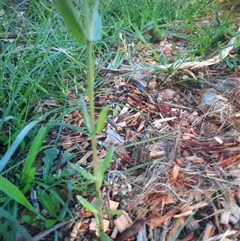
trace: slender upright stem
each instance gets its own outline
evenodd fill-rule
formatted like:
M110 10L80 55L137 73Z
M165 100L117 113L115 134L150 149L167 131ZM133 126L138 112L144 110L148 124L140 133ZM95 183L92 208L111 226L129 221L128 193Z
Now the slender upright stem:
M94 75L93 62L94 60L92 50L92 43L89 41L87 41L87 69L88 67L87 76L88 81L89 97L89 107L90 111L91 131L91 140L92 150L93 168L95 179L96 179L95 184L95 188L97 201L102 199L101 194L101 189L98 179L99 181L99 175L98 171L99 165L97 159L97 140L95 130L95 117L94 96ZM102 209L103 207L102 202L98 202L98 212L99 232L103 232L103 216Z
M93 49L93 45L92 41L88 39L87 42L87 78L88 82L89 98L90 121L91 123L91 141L92 153L93 169L95 180L96 178L95 185L95 189L97 201L98 214L96 218L97 218L98 224L98 231L99 233L103 233L103 213L102 209L103 207L102 203L101 188L99 180L99 175L98 171L99 165L97 159L97 141L95 129L95 111L94 102L95 104L94 97L94 64ZM84 1L85 14L85 18L86 36L90 36L91 29L90 16L90 10L88 2L88 0ZM98 1L96 2L97 6L98 6Z

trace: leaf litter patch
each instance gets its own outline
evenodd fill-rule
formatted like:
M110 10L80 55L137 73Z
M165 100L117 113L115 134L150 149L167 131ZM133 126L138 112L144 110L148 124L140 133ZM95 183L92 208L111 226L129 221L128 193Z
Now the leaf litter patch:
M108 84L106 91L96 95L96 106L107 106L111 109L104 132L98 135L99 160L103 158L106 153L105 148L114 144L116 149L115 156L108 171L104 187L105 203L114 202L118 203L117 208L125 211L129 218L123 215L106 217L109 221L106 232L116 240L135 240L138 234L151 240L155 240L160 237L164 240L169 240L173 237L178 237L178 240L195 240L200 237L212 240L220 240L224 237L233 240L239 238L240 199L239 191L240 159L239 150L240 146L239 119L240 108L239 103L239 76L237 71L231 73L220 64L213 67L206 67L202 69L187 71L178 71L170 77L165 85L158 84L150 90L146 91L137 84L132 83L129 76L124 77L114 75L112 84ZM62 145L64 150L74 152L78 165L91 165L90 137L64 128L59 141ZM94 231L94 221L90 212L84 217L85 210L80 207L80 211L74 210L78 223L66 226L74 230L67 236L72 240L77 237L81 240L92 240ZM78 126L83 126L82 110L78 109L64 117L67 123L73 123ZM194 82L186 82L193 76L202 76ZM182 83L178 85L180 79L185 79ZM86 194L92 202L91 195Z
M223 237L234 238L239 237L238 226L238 218L239 203L236 197L235 188L239 189L238 185L239 169L239 105L238 101L239 89L238 78L232 79L223 75L208 89L209 82L200 81L195 84L170 85L169 87L160 87L150 94L146 93L144 98L142 92L124 89L132 94L126 93L126 103L142 112L141 120L136 128L131 122L125 126L133 134L129 136L131 142L142 133L141 140L159 135L174 132L174 134L160 141L151 141L140 148L133 148L130 161L136 166L152 160L150 153L154 147L166 157L166 161L150 163L145 169L141 168L127 174L127 180L132 183L132 193L127 199L127 205L124 209L131 213L133 217L145 219L153 241L159 233L164 234L164 230L168 230L163 241L175 236L181 239L188 237L193 239L200 236L216 240ZM224 79L226 83L231 81L234 86L223 88L223 92L219 88ZM140 132L136 132L142 121L148 124ZM150 103L152 108L144 109L145 102ZM207 91L211 94L212 98L205 98ZM232 206L232 210L226 209L226 202L228 207ZM183 231L178 233L181 226ZM235 213L233 206L237 208Z

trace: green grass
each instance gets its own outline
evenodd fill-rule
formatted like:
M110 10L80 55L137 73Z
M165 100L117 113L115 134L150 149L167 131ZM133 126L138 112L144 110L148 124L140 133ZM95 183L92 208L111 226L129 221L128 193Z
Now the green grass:
M5 12L0 19L1 58L0 65L0 158L9 150L17 139L19 144L7 159L7 163L1 173L5 185L0 194L0 207L5 210L1 213L0 220L2 229L1 240L16 240L16 233L20 231L17 221L40 227L38 231L42 230L57 222L71 218L70 208L73 204L72 191L91 193L93 188L92 183L84 179L77 179L74 170L65 168L62 172L58 172L57 161L61 154L63 162L76 161L74 155L63 151L57 146L57 141L45 136L55 128L60 133L63 128L68 128L83 133L88 133L84 126L79 127L68 125L63 121L65 115L78 108L78 103L68 106L69 90L73 90L78 97L82 94L87 94L86 71L86 48L84 44L80 44L70 36L54 1L37 1L31 0L23 15L19 15L19 7L6 0L0 6ZM192 59L199 58L207 58L218 52L235 33L232 29L234 21L234 11L228 16L222 7L211 1L197 1L161 0L157 1L139 0L122 2L118 0L114 1L104 1L100 5L100 10L103 20L104 31L102 40L96 43L95 50L97 58L107 65L120 51L110 51L111 46L118 48L121 43L118 33L122 34L127 43L134 43L135 47L143 43L152 50L152 56L161 64L167 63L165 57L157 54L155 46L149 42L150 38L148 31L154 31L154 37L160 39L166 34L173 34L187 41L187 48L182 52L177 52L174 61L184 58ZM40 203L48 213L44 217L34 213L29 205L31 187L37 188L37 196ZM56 100L59 106L40 110L39 104L50 98ZM180 33L182 29L188 29L188 34ZM96 71L96 82L101 80ZM12 235L10 239L6 239L11 230ZM81 18L81 12L77 7L79 15ZM132 54L136 54L133 47ZM102 89L95 89L100 93ZM15 190L14 194L8 190Z

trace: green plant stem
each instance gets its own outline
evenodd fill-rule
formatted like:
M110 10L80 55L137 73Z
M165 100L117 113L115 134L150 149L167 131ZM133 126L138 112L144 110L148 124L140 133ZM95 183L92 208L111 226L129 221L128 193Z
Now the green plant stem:
M94 66L93 64L94 60L92 51L93 45L92 41L88 40L87 41L87 69L88 67L87 76L88 83L89 97L90 121L91 123L91 142L92 150L93 170L95 178L95 190L96 194L97 204L98 213L96 218L98 222L98 230L99 234L103 233L103 218L102 207L103 209L102 201L99 202L99 200L102 200L101 193L101 187L99 184L99 175L98 168L99 166L97 160L97 143L95 127L95 117L94 96ZM85 16L85 20L86 26L87 36L90 36L91 27L90 20L90 13L89 9L88 0L84 0Z
M96 180L95 181L95 187L97 201L102 199L101 195L101 191L98 180L99 180L98 170L99 164L98 166L97 155L97 142L95 128L95 121L94 123L95 117L94 96L94 73L93 64L92 43L89 41L87 41L87 64L88 68L87 75L89 86L88 84L89 92L89 107L90 111L91 131L91 141L92 149L93 169L94 175ZM98 220L99 226L98 228L100 233L104 232L103 231L103 215L102 210L103 206L101 201L101 203L97 202L99 204L97 205L98 211Z

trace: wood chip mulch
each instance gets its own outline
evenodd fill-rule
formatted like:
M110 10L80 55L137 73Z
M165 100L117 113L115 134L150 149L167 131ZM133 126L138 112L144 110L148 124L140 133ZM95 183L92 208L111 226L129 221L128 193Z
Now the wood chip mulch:
M240 190L239 186L240 166L240 135L239 120L240 106L239 100L240 94L239 73L233 71L224 75L217 76L224 69L222 65L201 69L212 86L207 82L189 82L185 71L179 72L168 79L168 84L155 83L155 88L148 90L137 84L138 76L127 77L113 76L114 81L107 85L107 89L96 95L96 107L107 106L111 109L104 132L98 135L98 156L100 161L106 153L106 148L112 145L116 147L115 156L109 169L107 178L104 186L106 203L110 201L118 203L117 208L125 211L131 221L119 221L126 224L120 234L116 229L119 217L107 217L108 223L107 232L115 240L142 240L135 237L141 235L149 240L238 240L240 236L239 226L240 212ZM75 153L78 164L84 166L91 164L91 156L90 139L87 135L63 128L59 141L62 145L63 151L70 151ZM92 240L93 234L88 237L92 224L92 215L82 215L83 209L74 214L79 220L76 225L72 224L63 230L69 234L65 240L76 240L76 233L81 234L82 240ZM82 110L76 109L65 117L66 122L79 126L83 126ZM221 80L232 83L230 90L227 85L223 92L219 90L218 85ZM206 101L204 97L208 91L218 94ZM179 78L185 79L184 83L178 84ZM51 138L58 133L51 132ZM69 95L69 99L74 99L74 95ZM142 85L148 83L141 80ZM195 75L199 74L196 70Z
M95 95L97 118L99 109L103 106L109 106L109 114L104 131L97 136L98 142L98 160L104 157L109 146L115 146L115 155L107 172L103 190L103 196L105 203L104 209L120 209L125 211L122 215L105 217L104 226L107 234L114 240L120 241L129 240L162 240L166 241L177 240L181 241L194 240L240 240L240 186L239 182L240 170L240 74L239 69L231 70L220 60L221 54L213 64L207 61L197 62L197 68L192 69L193 61L189 68L181 68L172 73L160 70L148 71L130 72L134 60L137 67L143 60L148 64L153 65L157 64L152 57L148 58L149 52L147 46L139 46L134 56L126 54L119 64L118 69L112 69L111 64L100 71L99 80L95 87L101 86L100 91ZM62 152L71 152L75 154L76 163L84 167L91 165L91 151L90 138L84 128L82 113L79 107L79 96L70 89L68 104L74 109L65 116L65 122L82 129L78 131L65 127L61 129L53 129L48 138L57 140L61 145ZM58 231L63 233L63 240L94 240L95 236L96 222L91 214L81 207L73 209L76 222L70 222ZM167 36L163 45L154 44L171 59L175 55L175 50L169 41ZM86 196L90 202L95 199L91 194L75 193ZM174 46L181 51L182 40ZM230 53L231 48L226 48L224 53L225 57ZM89 96L84 96L86 103Z

